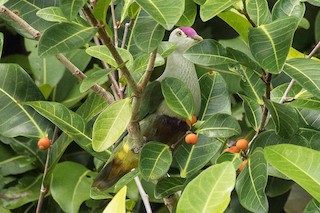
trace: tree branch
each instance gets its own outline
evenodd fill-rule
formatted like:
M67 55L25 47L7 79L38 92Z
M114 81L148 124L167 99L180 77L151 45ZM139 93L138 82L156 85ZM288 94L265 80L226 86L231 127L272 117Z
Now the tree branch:
M266 99L270 100L271 88L271 84L272 74L270 73L268 73L265 78L266 88L266 90L265 95ZM266 122L268 115L268 110L266 106L267 105L263 105L263 110L262 119L260 124L258 133L262 132L263 130L264 132Z
M148 194L146 194L145 190L144 190L140 180L138 176L135 176L134 179L136 184L142 200L144 204L146 212L148 213L152 213L152 211L150 203L148 198Z
M106 32L101 22L96 19L89 8L86 5L83 9L83 11L91 25L94 26L98 27L98 33L102 42L109 50L116 62L120 67L119 69L125 77L135 96L139 96L142 94L141 93L138 88L137 84L130 73L126 65L122 66L124 63L123 59L122 59L113 43L112 43L111 39Z

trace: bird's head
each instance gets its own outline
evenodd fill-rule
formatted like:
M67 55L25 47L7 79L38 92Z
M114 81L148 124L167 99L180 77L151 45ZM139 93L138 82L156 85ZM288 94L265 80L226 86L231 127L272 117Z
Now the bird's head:
M169 38L169 42L171 42L175 43L176 47L176 50L179 51L179 50L183 51L185 50L195 43L203 40L203 38L197 34L197 33L193 28L189 27L179 27L172 31Z

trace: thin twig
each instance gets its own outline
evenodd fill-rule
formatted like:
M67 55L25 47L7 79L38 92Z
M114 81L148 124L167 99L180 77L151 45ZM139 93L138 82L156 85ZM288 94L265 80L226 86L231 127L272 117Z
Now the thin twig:
M41 33L35 29L24 20L21 18L16 14L4 6L0 6L0 12L14 21L29 33L35 40L39 40L41 35Z
M74 76L81 80L85 79L86 77L86 75L82 72L69 60L62 54L57 54L56 57ZM104 88L97 84L94 84L91 88L93 91L103 98L106 102L110 104L114 101L114 97L107 91Z
M95 18L90 9L86 6L83 9L83 11L91 25L94 26L98 27L98 33L102 42L109 50L111 54L120 68L119 68L122 73L125 77L135 96L140 96L141 94L133 77L129 71L122 58L113 44L110 38L106 32L104 27L103 27L102 23Z
M114 35L114 43L115 47L118 47L118 28L119 28L117 24L116 17L115 13L114 4L113 0L111 0L110 6L111 10L111 14L113 23Z
M131 26L134 21L134 19L132 19L127 23L125 25L124 32L122 40L121 47L122 48L124 49L125 47L128 34L130 26Z
M150 203L148 198L148 194L146 194L145 190L144 190L140 180L138 176L135 176L134 179L137 187L139 191L140 195L145 207L146 212L148 213L152 213L152 211Z
M48 189L44 184L47 173L49 166L50 156L51 150L51 146L47 149L47 153L45 165L43 174L41 186L38 201L36 211L36 213L40 213L41 211L44 199L45 196L48 191ZM58 133L59 129L56 125L54 131L51 141L51 144L52 146L55 142L58 136Z
M280 101L280 104L282 104L286 101L287 97L295 82L295 81L296 80L292 79L289 84L284 93ZM312 58L315 53L319 50L320 46L320 42L318 42L318 43L313 49L310 53L307 58L310 59Z
M265 79L266 89L265 93L265 97L268 101L270 99L271 89L271 82L272 74L270 73L268 73ZM268 115L268 110L266 106L267 105L263 105L263 109L262 118L259 128L259 131L257 132L261 132L264 131L266 122Z
M140 84L139 85L141 91L145 91L144 90L147 85L149 81L151 76L154 69L154 66L157 54L157 49L155 49L151 54L149 60L146 71Z

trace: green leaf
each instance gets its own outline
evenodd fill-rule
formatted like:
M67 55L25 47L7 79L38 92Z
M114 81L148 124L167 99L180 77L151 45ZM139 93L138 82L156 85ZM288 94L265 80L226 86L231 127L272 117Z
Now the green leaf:
M25 175L19 179L18 184L14 186L12 186L6 189L1 189L1 194L4 195L0 200L0 205L5 208L8 209L15 209L33 201L37 200L39 196L40 186L41 188L42 175L36 176L29 176Z
M231 10L220 13L218 16L220 18L224 21L230 26L243 38L245 42L248 42L248 32L249 28L253 28L252 27L249 21L241 14L236 10L232 10L231 8Z
M96 84L100 85L106 82L107 82L108 78L107 74L115 70L116 69L104 69L94 70L85 73L87 77L81 82L80 88L80 92L84 92L88 90L93 86Z
M250 57L252 57L249 49L247 46L245 46L242 51L228 47L226 49L229 56L235 60L236 60L242 65L253 70L259 75L261 75L261 67ZM236 44L230 43L230 45L234 45ZM226 41L229 42L230 42L230 40ZM221 40L220 42L222 42Z
M210 39L197 43L192 46L184 52L184 57L196 64L202 65L203 66L207 66L225 64L234 64L238 63L236 60L229 58L225 49L220 43L214 40Z
M319 70L320 68L320 62L318 61L307 59L299 58L295 58L297 59L291 59L286 62L284 69L285 73L289 75L290 77L294 79L305 89L314 95L315 97L320 98L320 79L318 78L318 74L317 70Z
M271 20L271 15L269 10L268 3L266 0L248 0L244 3L246 3L246 9L249 16L252 21L258 26L269 23Z
M49 122L41 116L34 110L27 106L23 106L20 102L26 101L43 100L42 94L28 74L19 66L14 64L0 64L0 115L1 119L0 128L0 135L8 137L24 136L29 137L38 137L36 138L44 137L49 128Z
M263 103L262 96L264 95L265 91L265 84L262 80L259 75L249 68L246 68L244 67L241 72L242 77L242 81L240 83L242 90L243 88L243 93L250 98L256 101L257 103L262 105Z
M51 27L44 32L39 42L39 49L38 53L40 57L51 55L54 55L60 53L64 53L78 48L84 45L89 41L90 41L95 34L97 30L95 27L86 27L82 26L72 23L59 23L61 24L56 24Z
M130 45L131 45L135 44L141 51L149 53L153 51L154 49L158 47L164 37L165 29L159 24L148 14L145 11L141 10L135 22L135 24L132 30L130 41Z
M182 15L184 11L185 5L185 1L183 0L170 1L162 0L155 1L147 0L136 0L137 3L148 13L152 16L154 20L155 20L166 29L169 30L176 24Z
M320 129L320 114L319 109L315 110L311 110L303 109L299 111L301 112L300 113L303 118L305 123L314 128Z
M265 104L269 111L272 117L273 123L274 123L277 134L278 134L286 138L292 137L291 136L295 133L296 133L299 127L299 117L296 111L293 107L273 102L268 100L264 100Z
M73 20L78 14L79 12L86 3L86 0L61 0L61 3L60 7L63 13L67 16L69 20Z
M90 188L94 178L95 178L96 174L87 169L83 166L77 163L67 161L61 163L57 165L53 172L51 181L50 186L50 191L53 198L65 212L75 213L78 212L81 205L84 201L90 199Z
M203 134L209 137L213 137L217 138L221 137L226 138L236 135L238 135L241 133L241 129L239 124L238 124L237 120L230 115L218 113L213 115L204 122L199 128L196 132L202 134Z
M290 180L287 180L274 177L269 177L268 183L266 188L266 192L267 196L273 198L282 195L290 190L294 184L294 182Z
M167 197L177 192L182 190L185 183L185 179L184 178L176 177L164 177L157 182L155 189L155 197L158 198L158 199Z
M179 115L184 118L191 118L194 113L195 107L195 105L193 97L191 92L187 86L180 80L175 78L168 77L161 81L161 87L163 95L168 106L171 110Z
M35 166L36 158L28 156L23 155L19 155L19 156L12 157L2 161L0 161L0 175L5 176L10 175L14 175L21 174L34 169L36 168Z
M107 18L107 13L109 5L111 1L112 0L106 0L102 1L97 1L95 7L93 9L93 13L96 19L102 21L105 25L106 23Z
M237 178L236 186L235 188L237 192L241 205L247 209L252 212L268 212L268 202L267 197L265 193L265 189L267 184L268 175L267 174L267 163L264 158L264 154L262 148L258 148L250 155L248 160L247 165L239 175Z
M3 33L0 33L0 59L2 56L3 46L4 42L4 38Z
M47 21L54 22L68 22L68 20L63 13L60 7L48 7L41 9L35 14L39 17Z
M208 118L212 115L216 113L220 113L231 114L231 103L227 86L225 81L222 76L218 73L212 72L213 73L208 73L202 76L199 80L200 87L202 95L200 115L202 116L199 116L200 120L204 120Z
M60 103L55 102L37 101L31 102L25 102L25 104L30 106L57 126L65 133L72 137L75 141L80 146L92 155L102 160L105 160L106 156L109 156L105 153L97 153L92 149L91 128L87 123L81 116L74 112L68 109L67 107Z
M232 162L235 169L239 168L242 163L242 158L241 160L240 155L228 152L223 152L216 160L216 162L217 164L222 163L228 161L228 162Z
M304 211L304 213L320 213L320 202L318 202L314 199L312 199L307 205Z
M205 166L220 149L222 144L216 139L209 138L203 135L198 135L198 141L196 145L191 145L183 142L177 149L174 154L174 162L178 167L180 171L180 176L184 178L190 176L198 171Z
M236 0L207 0L204 4L200 6L200 16L202 20L204 22L209 20L217 15L223 11L227 9L235 3L238 1Z
M116 67L123 66L117 64L111 53L107 47L103 45L98 45L100 46L95 46L87 48L86 50L87 54L88 54L105 62L111 65L116 68ZM119 54L122 58L129 70L132 67L133 63L133 58L129 51L125 49L119 48L117 48L117 50Z
M171 42L165 41L163 41L163 43L162 41L158 47L158 53L164 58L165 58L172 53L175 49L175 44Z
M304 3L299 0L280 0L276 2L277 3L273 6L272 15L272 19L275 20L281 17L289 16L293 16L298 18L300 20L303 18L306 8Z
M197 12L197 7L193 0L185 0L185 8L184 12L179 20L176 25L181 26L192 26L194 24Z
M143 148L140 155L139 162L139 169L142 176L146 181L153 181L158 179L164 176L168 171L172 162L172 153L170 148L168 145L158 142L148 142Z
M30 40L31 39L26 39L24 40L25 46L27 51L31 52L28 56L29 61L31 70L34 78L37 84L42 85L48 85L50 86L49 91L50 94L52 89L52 88L56 86L63 76L66 68L65 68L63 64L57 60L57 58L53 56L49 56L44 58L40 58L38 55L38 41Z
M268 162L274 167L282 173L293 180L303 188L309 193L319 202L320 200L320 187L319 162L318 160L320 156L320 152L304 147L288 144L282 144L266 147L264 149L265 157Z
M246 117L247 120L250 125L256 132L259 130L261 121L262 119L262 110L260 104L254 100L248 97L243 95L239 95L240 97L243 101L243 106L245 111Z
M251 28L249 31L249 45L252 53L254 57L261 66L262 67L269 72L275 74L280 73L282 69L292 43L294 33L296 29L297 25L297 18L293 17L284 17L270 23L271 24L262 25L256 28Z
M201 173L187 185L180 198L178 202L176 213L189 212L197 213L204 212L211 212L222 213L227 207L230 201L230 196L235 184L235 170L231 162L226 162L221 164L217 164L208 168Z
M126 213L126 202L127 186L124 186L114 197L109 203L105 209L104 209L103 213Z
M97 118L94 124L93 129L93 138L92 145L94 150L98 152L107 150L110 146L114 144L125 130L131 119L132 114L131 101L130 97L125 99L120 100L113 103L104 110Z

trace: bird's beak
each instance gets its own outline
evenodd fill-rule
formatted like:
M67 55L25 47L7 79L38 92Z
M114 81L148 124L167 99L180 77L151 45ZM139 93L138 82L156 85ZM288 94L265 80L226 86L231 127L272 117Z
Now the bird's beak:
M204 39L202 37L198 35L195 35L191 37L193 39L197 41L201 41Z

